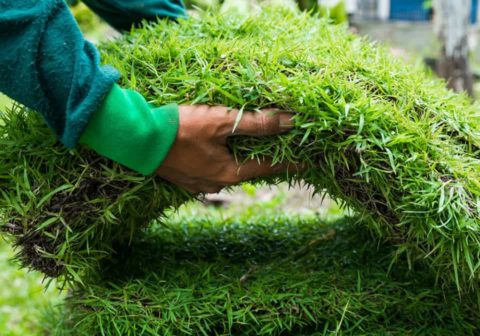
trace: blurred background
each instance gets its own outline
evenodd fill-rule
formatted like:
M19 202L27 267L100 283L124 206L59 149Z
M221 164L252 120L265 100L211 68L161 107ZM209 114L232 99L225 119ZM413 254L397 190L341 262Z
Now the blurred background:
M199 10L216 10L235 12L235 15L247 15L259 9L259 3L277 4L314 12L329 18L333 24L345 24L355 34L364 35L387 45L395 57L403 58L408 62L423 62L432 74L446 78L446 85L457 91L463 91L474 99L480 96L480 49L479 40L480 28L479 21L480 9L477 0L279 0L259 0L255 1L241 0L184 0L192 16ZM0 334L6 336L15 335L48 335L42 324L43 317L48 314L52 306L60 303L65 294L55 288L54 282L45 290L45 282L40 274L21 269L13 259L15 253L12 247L0 239L0 292ZM251 212L267 214L285 212L295 215L312 215L330 219L339 217L346 212L330 200L312 195L312 191L300 186L255 187L249 183L231 190L205 197L204 202L186 205L180 211L187 216L234 216ZM104 23L79 1L69 1L72 11L87 39L95 43L118 36L117 32ZM12 101L0 94L0 111L11 105Z

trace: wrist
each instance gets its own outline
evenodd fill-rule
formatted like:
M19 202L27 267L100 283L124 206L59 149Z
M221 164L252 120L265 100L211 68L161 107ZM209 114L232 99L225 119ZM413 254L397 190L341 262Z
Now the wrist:
M93 115L79 142L87 145L98 153L144 175L152 174L163 162L175 140L178 129L178 107L175 103L157 108L152 107L141 95L134 91L126 90L115 84L99 109Z

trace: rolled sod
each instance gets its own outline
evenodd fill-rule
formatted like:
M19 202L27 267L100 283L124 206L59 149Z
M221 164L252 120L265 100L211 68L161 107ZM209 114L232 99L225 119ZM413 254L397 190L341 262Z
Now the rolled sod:
M220 219L183 219L160 225L156 224L144 235L136 237L130 247L118 246L118 254L113 261L106 264L104 270L85 279L86 288L75 288L65 305L47 317L49 335L312 335L478 335L479 310L475 295L459 298L455 286L446 291L435 286L435 273L423 267L410 272L407 262L400 262L389 271L392 244L380 244L356 224L357 218L347 218L334 222L273 216L264 217Z
M382 48L366 39L350 34L345 27L329 25L326 20L288 10L266 8L258 15L241 19L206 13L177 23L162 21L155 25L146 26L101 47L104 62L115 66L123 75L121 84L139 91L154 105L169 103L225 105L245 112L273 107L294 113L295 129L288 134L265 138L232 137L228 145L238 159L273 157L275 162L302 163L306 169L296 174L267 179L267 183L303 181L355 211L361 217L364 228L393 246L389 262L406 262L413 267L417 263L424 264L435 272L439 286L454 284L462 291L475 286L479 278L480 254L479 234L480 180L479 148L480 144L479 109L464 95L458 95L445 89L442 81L433 78L420 67L399 61ZM4 125L0 127L0 208L4 209L3 226L19 247L19 256L25 264L62 279L81 281L81 273L109 257L113 242L127 242L168 207L175 207L192 196L154 177L141 177L97 156L84 148L69 152L56 144L54 138L36 116L17 109L4 117Z
M59 144L39 116L21 108L15 108L2 116L0 124L0 196L0 217L2 229L18 248L18 259L26 266L42 272L47 276L57 278L61 282L81 281L81 274L97 266L99 261L109 257L113 242L129 241L139 229L160 216L166 208L180 205L192 197L186 192L153 177L142 177L84 148L73 151L69 151Z

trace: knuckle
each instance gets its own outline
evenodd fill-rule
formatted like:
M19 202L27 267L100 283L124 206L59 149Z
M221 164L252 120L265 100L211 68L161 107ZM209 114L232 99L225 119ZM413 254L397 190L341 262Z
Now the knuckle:
M243 180L241 172L241 168L234 167L236 168L234 169L232 169L230 180L230 184L233 185L233 184L237 184L243 181Z
M217 193L221 191L222 189L222 187L210 187L212 188L208 188L207 193Z
M200 191L198 191L192 188L187 187L183 187L185 190L192 194L196 194Z
M228 186L237 184L241 182L242 180L241 178L237 173L229 175L223 176L217 181L223 185Z
M263 115L263 130L264 134L271 134L277 132L279 123L279 118L278 114L274 114L270 113L268 115L266 114Z
M231 184L233 185L234 184L238 184L242 182L243 181L242 177L238 174L234 174L236 175L232 178L232 180Z
M261 113L260 116L260 128L262 135L263 135L267 134L268 128L268 124L267 117L265 113Z

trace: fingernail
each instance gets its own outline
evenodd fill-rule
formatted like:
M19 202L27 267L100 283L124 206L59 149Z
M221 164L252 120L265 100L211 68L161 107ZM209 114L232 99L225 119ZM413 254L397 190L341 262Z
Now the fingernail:
M293 115L289 113L281 113L279 117L280 128L286 129L290 129L294 127Z

